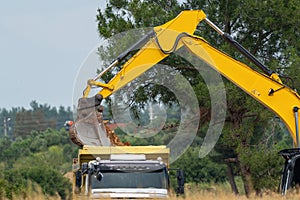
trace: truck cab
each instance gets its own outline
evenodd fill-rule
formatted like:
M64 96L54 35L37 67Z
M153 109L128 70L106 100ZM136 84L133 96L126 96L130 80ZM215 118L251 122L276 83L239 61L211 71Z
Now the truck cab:
M169 149L164 146L133 146L111 147L106 147L84 146L79 152L79 156L77 160L73 165L74 178L73 185L73 195L75 199L81 199L85 197L89 199L125 198L151 198L155 199L160 198L168 198L170 190L168 162L169 162Z
M97 168L98 174L90 174L90 190L92 198L158 198L166 198L168 194L169 182L168 171L166 165L162 162L158 160L147 160L138 154L137 158L135 155L131 155L131 160L126 162L126 158L122 160L122 157L127 157L127 155L117 155L118 159L111 158L110 160L104 160L97 163Z

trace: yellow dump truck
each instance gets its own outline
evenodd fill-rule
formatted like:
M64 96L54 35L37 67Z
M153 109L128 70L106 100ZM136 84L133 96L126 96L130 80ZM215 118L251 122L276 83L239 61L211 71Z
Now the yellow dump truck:
M78 157L73 162L73 172L74 176L73 187L73 195L74 199L127 198L167 198L169 195L170 184L169 179L169 158L170 150L165 146L89 146L85 145L79 150ZM183 172L178 169L177 174L178 183L181 183L177 189L179 193L183 192Z

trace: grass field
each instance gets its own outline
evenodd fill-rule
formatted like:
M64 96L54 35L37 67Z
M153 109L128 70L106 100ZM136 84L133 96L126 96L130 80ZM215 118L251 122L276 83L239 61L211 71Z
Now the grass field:
M169 200L300 200L300 192L296 190L289 191L287 195L283 196L277 193L271 192L265 192L260 195L262 196L256 196L254 195L248 198L243 193L240 195L234 195L231 191L229 183L222 183L222 184L211 186L213 185L207 185L203 184L199 185L186 185L185 193L185 197L178 197L173 193L171 193ZM47 195L43 195L41 188L38 185L34 184L26 190L26 195L16 196L15 195L13 199L21 200L25 199L32 200L58 200L60 199L58 195L51 196ZM239 186L239 191L242 191L240 184ZM2 199L0 195L0 199L3 200Z
M189 193L188 191L185 197L177 197L173 195L168 199L171 200L299 200L300 198L300 194L292 193L288 194L287 196L283 196L279 194L274 193L270 194L263 194L260 198L259 196L255 196L248 198L244 195L236 195L229 193L224 192L222 193L205 192L197 191L199 192ZM40 200L59 200L58 196L46 196L39 194L32 194L27 196L27 198L21 197L16 197L13 199L17 199Z
M244 195L235 195L231 193L219 193L217 194L209 192L204 193L202 192L195 192L197 193L186 194L186 197L184 198L172 197L169 199L174 199L181 200L185 199L186 200L202 200L200 199L207 200L219 200L217 199L224 200L250 200L248 199L257 200L299 200L300 198L300 194L293 193L293 192L288 194L285 196L275 193L266 193L261 195L263 196L255 196L255 195L249 198L248 198Z
M238 186L238 188L241 193L240 195L236 195L232 193L230 187L229 183L223 183L218 185L218 184L214 186L208 185L204 185L204 184L196 186L195 185L186 187L185 193L186 191L186 193L184 197L176 197L176 195L172 194L170 198L170 200L300 200L300 194L299 190L292 190L287 192L289 193L285 196L282 196L281 194L273 192L263 192L260 196L254 195L253 195L248 198L245 195L242 189L243 187L241 183L241 180L237 180Z
M241 196L228 193L219 193L217 194L208 192L204 193L198 192L197 193L189 194L187 194L185 198L177 197L171 197L170 200L216 200L298 200L300 199L300 195L298 194L290 194L286 196L281 196L283 195L272 193L274 194L263 194L260 198L259 196L255 196L248 198L244 195L241 195Z

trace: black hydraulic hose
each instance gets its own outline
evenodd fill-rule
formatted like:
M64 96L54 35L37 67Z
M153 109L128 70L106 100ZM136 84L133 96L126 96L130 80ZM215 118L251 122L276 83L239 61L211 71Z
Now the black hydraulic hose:
M299 134L299 123L298 125L299 121L298 116L298 111L299 109L296 105L293 109L294 114L295 118L295 122L296 138L296 144L297 142L296 147L298 148L300 147Z
M110 70L118 64L129 55L132 51L140 49L143 46L152 38L155 37L156 34L154 30L153 29L150 31L138 41L135 43L129 48L118 56L110 65L99 74L93 79L95 81L101 78L104 74ZM87 87L84 91L83 94L89 88Z
M275 72L273 71L267 67L262 63L254 56L240 44L232 38L229 34L224 32L220 29L208 19L206 17L205 19L206 23L219 33L220 35L224 37L225 40L233 46L248 59L258 67L266 74L269 76L270 76Z
M227 33L225 33L222 35L227 42L228 42L233 46L246 57L253 63L258 67L266 74L269 76L270 76L275 72L273 71L267 67L262 63L253 55L240 44L235 40Z
M160 44L160 42L159 42L157 37L156 36L155 40L160 50L165 54L170 54L174 52L177 48L178 45L181 38L185 36L190 36L190 35L184 32L182 33L181 33L177 36L173 45L171 49L169 50L164 50Z
M150 31L138 41L129 48L124 52L120 54L117 58L118 62L119 62L129 55L132 51L137 50L142 46L147 43L150 39L156 35L155 31L153 30Z
M188 37L198 39L200 39L196 37L185 32L183 32L181 33L177 36L173 45L171 49L169 50L164 50L161 45L160 42L159 42L157 37L155 37L155 40L160 50L165 54L170 54L174 52L177 48L180 40L181 39L184 37Z

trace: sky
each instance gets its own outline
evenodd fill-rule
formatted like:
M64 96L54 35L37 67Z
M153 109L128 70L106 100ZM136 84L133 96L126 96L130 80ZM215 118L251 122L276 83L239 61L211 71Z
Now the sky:
M41 104L47 104L53 106L72 106L73 89L76 77L81 65L86 59L90 52L97 47L100 39L97 30L96 16L98 7L103 9L106 4L106 0L53 0L49 1L28 0L24 1L0 1L0 89L1 93L0 108L24 107L28 108L31 101L35 100Z

